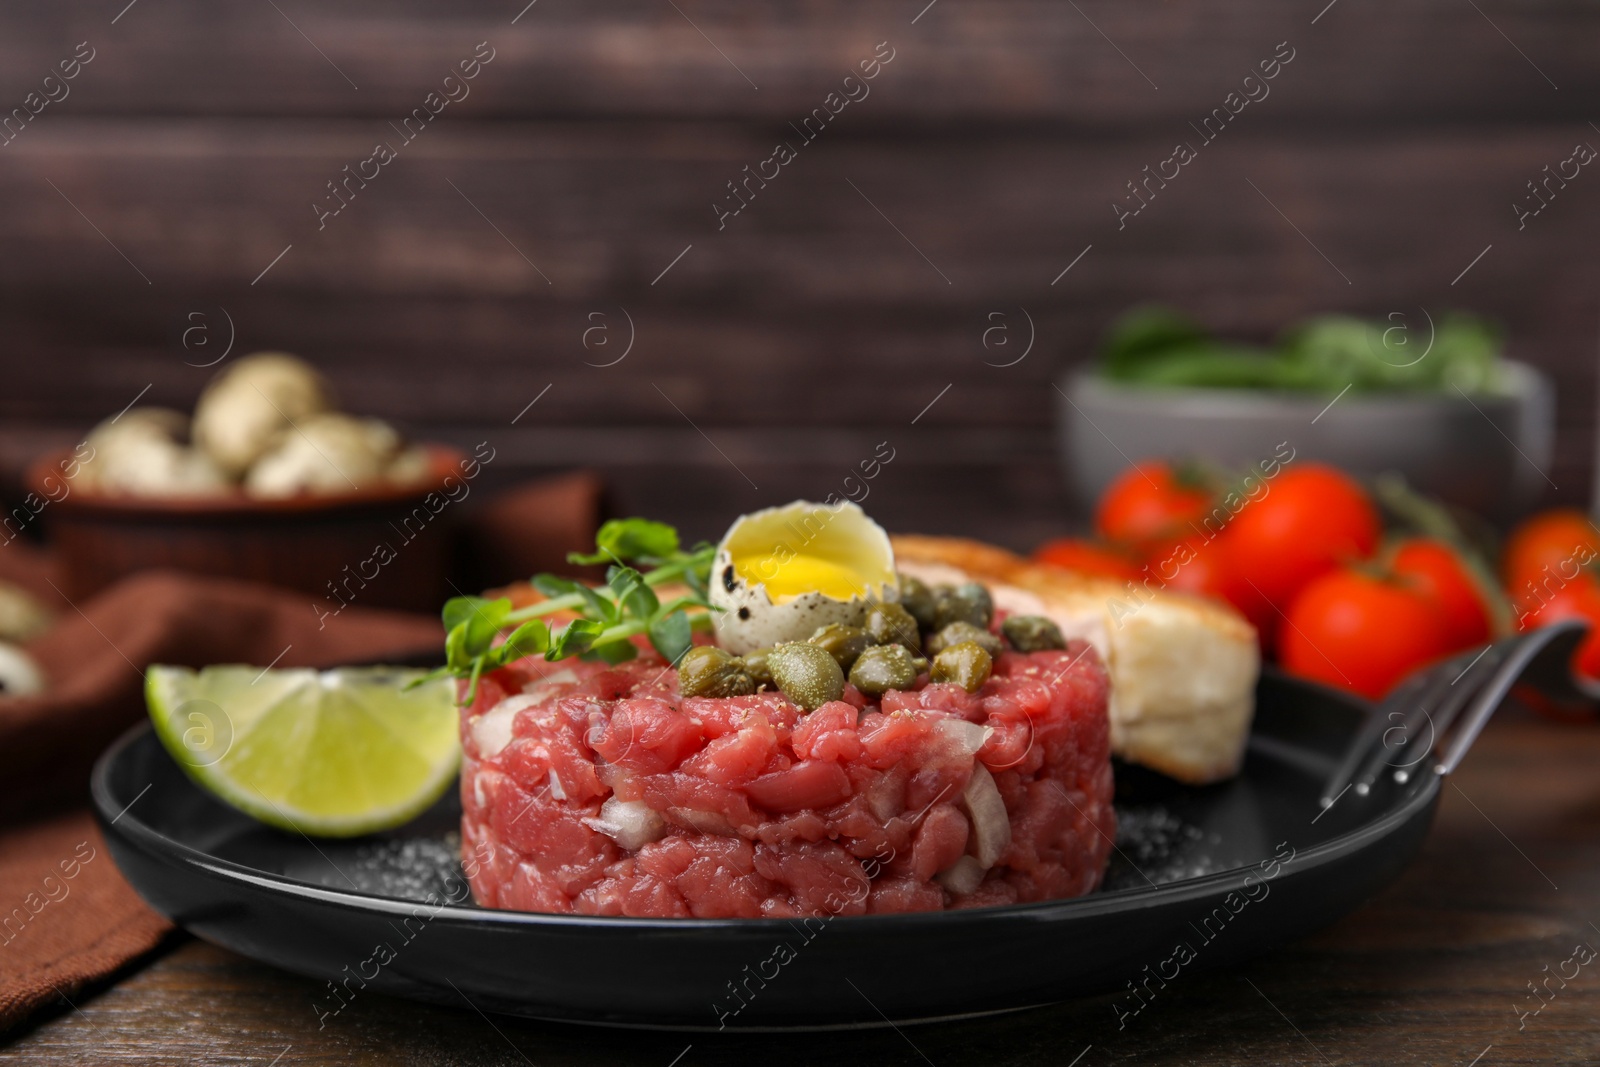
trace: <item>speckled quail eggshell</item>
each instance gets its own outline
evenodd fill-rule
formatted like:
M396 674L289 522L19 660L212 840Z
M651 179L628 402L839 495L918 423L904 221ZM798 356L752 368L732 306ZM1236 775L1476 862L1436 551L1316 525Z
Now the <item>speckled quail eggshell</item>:
M193 423L193 439L230 477L242 477L247 468L270 448L294 423L332 407L331 391L323 378L309 364L287 353L257 353L239 360L210 383L198 400Z
M44 674L32 657L17 646L0 641L0 696L23 696L41 693L46 687Z
M732 525L719 546L711 575L709 599L720 611L712 613L717 644L737 655L760 648L808 638L817 628L833 623L860 625L871 601L898 600L892 549L887 534L853 502L834 507L799 500L791 504L744 515ZM737 571L730 545L746 524L771 524L777 533L770 545L801 543L802 548L812 540L791 533L806 527L798 521L805 516L832 511L833 515L816 539L831 534L835 537L852 537L880 571L883 582L873 591L872 574L865 575L874 598L858 597L845 602L813 591L775 605L764 584L745 580Z
M309 417L294 432L283 435L277 446L255 462L245 476L244 487L249 494L264 497L283 497L305 492L341 492L374 481L383 473L399 445L398 433L382 421L329 413Z

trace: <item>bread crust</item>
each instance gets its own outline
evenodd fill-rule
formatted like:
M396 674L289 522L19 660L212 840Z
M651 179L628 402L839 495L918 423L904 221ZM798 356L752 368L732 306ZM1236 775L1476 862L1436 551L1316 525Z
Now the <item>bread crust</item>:
M1261 665L1256 631L1236 610L1214 601L1159 589L1153 579L1141 586L1031 562L1001 548L966 539L897 534L891 539L900 569L947 581L957 572L990 586L1001 606L1023 611L1040 610L1057 621L1068 635L1087 638L1106 661L1112 681L1111 716L1113 750L1123 758L1196 785L1234 776L1240 767L1254 709L1254 692Z

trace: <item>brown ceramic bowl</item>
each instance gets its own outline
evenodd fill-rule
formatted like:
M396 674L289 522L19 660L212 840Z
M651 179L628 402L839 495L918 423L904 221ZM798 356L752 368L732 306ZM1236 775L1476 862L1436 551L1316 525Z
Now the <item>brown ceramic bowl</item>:
M446 574L454 515L449 493L466 480L463 453L445 446L426 445L431 467L428 479L400 486L388 484L339 493L262 500L240 492L208 497L157 497L107 493L61 480L67 452L44 456L28 471L28 488L46 502L40 516L60 557L70 598L87 596L131 573L152 569L171 569L204 575L262 582L309 594L308 610L336 612L343 604L434 611L447 595Z

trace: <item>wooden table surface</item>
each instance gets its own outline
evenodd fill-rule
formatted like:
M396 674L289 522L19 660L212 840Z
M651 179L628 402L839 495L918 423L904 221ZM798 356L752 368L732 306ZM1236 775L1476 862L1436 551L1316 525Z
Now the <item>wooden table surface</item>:
M1436 823L1415 866L1364 908L1310 939L1237 968L1177 980L1121 1032L1108 996L973 1021L811 1035L744 1035L612 1030L524 1021L365 995L320 1031L313 1008L316 984L197 941L185 940L150 964L14 1039L0 1054L0 1063L59 1064L535 1064L546 1067L610 1064L681 1067L760 1062L771 1065L829 1063L953 1067L964 1064L1308 1064L1565 1064L1600 1062L1600 965L1567 964L1579 944L1600 946L1600 842L1600 726L1554 723L1510 707L1494 721L1445 793ZM1569 982L1552 977L1539 1014L1528 984L1578 968Z

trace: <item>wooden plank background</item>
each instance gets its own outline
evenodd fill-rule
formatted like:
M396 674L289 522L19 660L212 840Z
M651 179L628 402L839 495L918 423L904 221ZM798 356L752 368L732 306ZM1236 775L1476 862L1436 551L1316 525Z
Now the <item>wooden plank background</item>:
M352 409L391 417L416 436L499 447L502 477L589 464L609 475L619 508L658 515L714 537L730 513L800 495L825 496L882 440L897 450L868 502L886 523L975 534L1021 547L1073 523L1053 444L1051 381L1087 354L1110 317L1137 300L1169 300L1224 331L1262 339L1303 313L1473 308L1505 323L1512 353L1554 374L1560 395L1553 499L1587 501L1594 435L1600 177L1583 173L1520 232L1510 204L1581 140L1600 145L1600 66L1593 61L1600 11L1581 0L1224 2L958 0L752 5L708 0L502 3L205 3L195 0L60 4L21 0L0 14L0 110L14 107L85 40L95 59L0 155L0 491L41 448L69 442L149 386L143 402L190 405L233 326L235 352L288 348L322 365ZM1146 210L1119 230L1111 204L1248 75L1283 42L1295 58ZM495 56L470 86L321 230L311 203L358 161L484 40ZM753 168L882 41L894 60L721 231L712 206L747 164ZM1024 308L1037 326L1029 358L1008 368L980 340L998 311L1020 332ZM183 330L203 321L213 346L184 348Z

